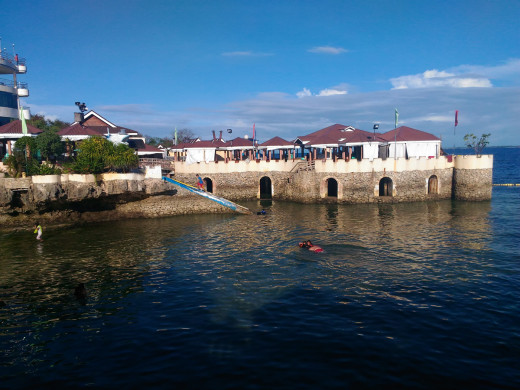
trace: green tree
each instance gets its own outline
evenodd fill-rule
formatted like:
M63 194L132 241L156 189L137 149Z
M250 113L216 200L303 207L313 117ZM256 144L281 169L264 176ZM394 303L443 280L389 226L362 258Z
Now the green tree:
M177 144L181 143L186 142L195 138L197 138L196 137L192 130L187 128L184 128L177 131ZM171 137L173 142L175 139L175 132L172 132Z
M146 135L144 135L145 139L145 142L150 145L157 146L159 144L160 140L158 137L154 137Z
M464 137L464 142L468 148L470 148L474 149L476 155L480 155L485 147L489 144L489 138L491 134L490 133L481 135L480 138L471 133L470 134L466 134Z
M64 151L64 145L60 137L55 130L49 129L43 132L36 137L36 146L40 152L42 157L48 162L51 156L60 156Z
M58 119L53 120L47 119L41 115L33 115L30 120L27 121L27 123L43 131L50 130L58 131L70 125L69 124Z
M117 145L114 145L113 152L107 156L106 162L109 170L120 172L127 172L134 168L138 167L139 160L134 150L130 148L127 144L121 143Z
M126 144L115 145L103 137L91 137L79 143L79 150L75 162L72 167L73 171L80 173L92 173L96 174L106 171L118 171L127 172L134 168L138 167L138 158L133 149L129 148Z
M14 177L20 177L24 171L28 176L38 174L39 168L39 164L35 154L37 149L35 140L33 137L23 136L16 141L12 154L9 155L5 161L8 168L8 173Z

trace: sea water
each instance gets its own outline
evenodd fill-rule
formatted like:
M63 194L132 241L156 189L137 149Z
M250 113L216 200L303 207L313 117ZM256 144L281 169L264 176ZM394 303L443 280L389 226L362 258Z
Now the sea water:
M267 215L202 215L99 223L57 230L44 228L44 242L36 242L32 231L0 234L0 388L76 388L313 389L383 387L412 388L519 388L520 376L520 187L494 187L492 201L476 202L443 201L376 205L305 205L279 201L243 203L253 210L267 209ZM495 157L494 183L519 183L520 148L487 148ZM308 238L325 249L319 255L299 248L297 243ZM79 283L84 283L86 294L74 292Z

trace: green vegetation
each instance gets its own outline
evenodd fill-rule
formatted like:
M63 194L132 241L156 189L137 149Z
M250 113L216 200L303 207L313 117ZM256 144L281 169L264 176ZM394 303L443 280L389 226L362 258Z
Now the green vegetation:
M40 164L37 157L37 143L36 139L28 136L24 136L17 140L14 146L13 153L4 160L7 166L9 175L13 177L20 177L24 172L27 176L49 174L57 174L61 173L61 169L45 164Z
M79 143L79 150L76 158L71 167L72 171L79 173L91 173L95 174L107 171L124 172L129 172L130 170L138 167L138 157L133 150L125 144L114 145L113 143L102 137L91 137Z
M48 130L52 130L56 132L60 130L69 126L69 124L58 119L54 120L47 119L41 115L33 115L30 120L27 120L27 124L29 124L39 129L44 131Z
M157 137L145 136L146 140L146 143L150 145L155 146L161 145L168 148L173 146L175 143L175 132L172 132L170 137L162 137L164 138ZM177 144L185 142L192 139L196 138L192 130L185 128L177 131Z
M476 155L480 155L485 147L489 144L489 142L488 138L489 138L491 134L490 133L486 134L484 134L479 138L473 134L471 132L470 134L466 134L464 137L464 142L468 148L470 148L474 149Z
M52 129L46 130L35 138L37 148L40 152L42 158L49 162L51 158L55 159L59 156L64 152L64 146L60 136L58 135L56 131Z
M94 174L105 172L127 172L138 167L139 160L134 150L125 144L114 144L103 137L92 137L78 143L76 157L71 157L74 144L69 140L62 141L57 132L68 125L60 120L50 120L36 114L28 123L44 131L36 137L24 136L17 140L10 155L4 159L10 177L21 177L25 172L26 176L60 174L64 171L77 173ZM64 151L68 151L64 157Z

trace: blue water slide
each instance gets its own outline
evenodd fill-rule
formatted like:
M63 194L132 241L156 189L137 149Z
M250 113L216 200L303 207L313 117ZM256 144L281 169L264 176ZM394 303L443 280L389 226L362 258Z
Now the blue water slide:
M185 183L163 176L162 179L177 186L187 190L193 193L211 200L224 206L234 211L245 214L251 214L251 211L245 207L241 206L226 199L222 198L200 189L194 187Z

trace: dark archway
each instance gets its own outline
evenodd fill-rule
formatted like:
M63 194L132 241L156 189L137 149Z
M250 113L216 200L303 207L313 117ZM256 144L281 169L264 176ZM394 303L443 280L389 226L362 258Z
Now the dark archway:
M393 184L391 179L387 177L385 177L380 180L379 185L379 196L393 196Z
M328 180L327 178L327 196L330 197L337 197L338 195L338 185L337 181L333 178L329 178Z
M271 199L272 197L272 185L271 180L269 177L265 176L260 179L260 199Z
M428 179L428 194L438 194L438 180L437 176L433 175Z
M209 178L204 178L205 188L206 186L206 191L210 193L213 193L213 184L211 179Z

